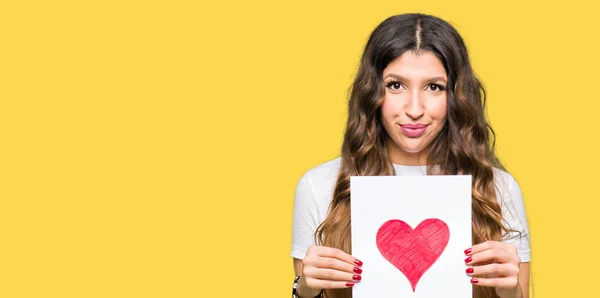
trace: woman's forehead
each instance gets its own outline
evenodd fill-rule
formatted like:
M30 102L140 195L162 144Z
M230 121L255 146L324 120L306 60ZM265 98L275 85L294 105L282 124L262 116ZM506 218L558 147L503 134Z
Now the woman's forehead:
M429 79L439 77L446 79L447 78L445 69L441 61L431 52L421 52L417 54L412 51L407 51L389 63L382 73L384 78L388 76L395 77L398 79Z

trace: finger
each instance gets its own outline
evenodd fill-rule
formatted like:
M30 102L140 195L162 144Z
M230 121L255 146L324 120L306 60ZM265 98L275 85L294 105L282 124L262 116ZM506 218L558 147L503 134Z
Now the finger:
M309 277L305 277L305 283L306 283L308 287L312 288L321 289L337 289L348 288L354 286L355 282L340 281L322 280Z
M496 248L497 249L501 249L501 247L503 243L496 241L486 241L481 243L474 245L470 248L466 250L465 249L465 254L470 256L470 255L483 251Z
M466 269L466 273L471 276L499 276L503 277L514 276L518 276L519 272L519 267L516 265L508 263L506 264L499 264L495 263L491 264L471 267Z
M515 245L496 241L487 241L473 246L465 251L466 256L467 255L471 255L475 253L490 249L498 249L506 251L510 253L515 253L515 255L518 251L517 247Z
M320 246L316 246L315 248L314 246L315 252L318 256L323 257L335 258L350 264L355 264L353 265L362 266L362 262L354 257L337 248L333 248Z
M349 273L361 273L363 269L357 268L355 264L350 264L341 260L333 258L322 257L315 260L313 266L318 268L333 269Z
M327 269L311 267L304 270L304 274L309 277L321 280L336 281L355 282L359 282L361 279L361 275L354 273L350 273L332 269Z
M498 278L473 278L471 279L471 283L475 285L482 286L500 288L513 288L517 287L518 283L518 277L514 277L510 276L512 277Z
M517 247L513 244L505 244L503 247L507 252L512 253L516 255L518 255L518 251Z
M508 263L512 263L516 261L516 256L507 252L503 250L495 249L490 249L475 253L468 257L465 261L469 265L482 263L487 262Z

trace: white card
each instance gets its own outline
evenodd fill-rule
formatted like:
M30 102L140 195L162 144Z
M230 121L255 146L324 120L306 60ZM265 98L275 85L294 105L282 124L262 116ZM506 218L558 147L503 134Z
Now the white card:
M465 272L466 268L464 250L471 246L471 175L455 175L451 176L351 176L351 217L352 255L363 262L362 280L353 287L353 298L405 298L409 297L430 298L446 297L468 298L472 297L472 287L469 276Z

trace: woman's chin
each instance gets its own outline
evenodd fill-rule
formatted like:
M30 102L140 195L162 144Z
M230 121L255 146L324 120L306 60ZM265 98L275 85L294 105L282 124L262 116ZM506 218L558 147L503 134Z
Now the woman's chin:
M412 154L417 154L423 150L420 148L401 148L405 153Z
M423 146L422 142L418 142L420 143L412 144L402 144L402 146L398 146L400 150L406 152L404 153L412 154L416 154L424 150L425 147Z
M392 145L393 150L400 154L412 155L416 155L423 152L426 147L425 145L429 145L421 138L417 139L406 139L400 138L395 140L389 145Z

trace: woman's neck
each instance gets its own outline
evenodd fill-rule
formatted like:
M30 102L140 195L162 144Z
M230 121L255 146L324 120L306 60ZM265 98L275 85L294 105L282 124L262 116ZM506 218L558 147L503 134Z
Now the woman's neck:
M423 166L427 164L427 154L426 149L419 152L407 152L395 146L388 149L388 155L390 159L393 164L411 166Z

